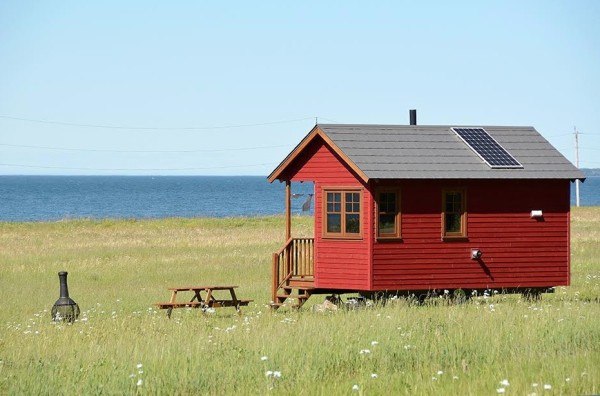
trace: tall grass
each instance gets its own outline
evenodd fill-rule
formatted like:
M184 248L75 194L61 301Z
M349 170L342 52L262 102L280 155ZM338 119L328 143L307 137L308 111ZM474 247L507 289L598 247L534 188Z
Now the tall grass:
M437 299L421 307L401 300L363 310L314 313L309 309L271 313L266 306L270 296L270 253L278 249L283 241L283 219L279 217L228 219L104 220L74 220L50 223L0 223L0 394L104 394L127 393L170 394L427 394L495 394L503 388L506 394L592 394L600 391L600 208L583 208L572 211L572 285L533 303L516 296L480 297L458 307ZM238 316L232 308L204 314L197 310L175 310L171 320L151 305L168 298L167 286L192 283L239 284L239 297L256 300ZM69 270L70 293L83 310L79 321L71 325L51 323L49 310L58 296L58 270ZM294 218L294 235L312 235L312 218ZM264 375L279 370L281 377ZM322 302L317 295L309 303Z

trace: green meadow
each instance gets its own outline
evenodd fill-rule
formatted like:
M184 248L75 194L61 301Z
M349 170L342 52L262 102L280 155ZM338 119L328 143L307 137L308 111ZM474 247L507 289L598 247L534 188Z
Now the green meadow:
M542 301L527 301L516 295L479 296L462 305L453 305L442 299L428 300L423 306L401 299L355 311L313 312L310 305L323 302L323 296L313 296L300 311L285 309L270 313L271 254L283 244L283 217L216 219L112 220L72 220L44 223L0 223L0 394L216 394L250 394L313 395L348 394L551 395L600 394L600 208L572 209L572 285L543 296ZM238 297L255 299L239 316L232 308L217 309L213 314L190 309L175 309L170 320L152 304L170 298L166 287L192 284L239 284ZM83 313L73 325L51 322L50 310L58 295L59 270L69 270L69 290ZM294 236L312 235L312 217L293 218Z

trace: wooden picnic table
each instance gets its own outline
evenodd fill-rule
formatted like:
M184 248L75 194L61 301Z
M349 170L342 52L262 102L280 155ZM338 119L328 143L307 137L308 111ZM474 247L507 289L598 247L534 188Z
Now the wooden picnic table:
M208 308L233 307L240 313L240 307L247 305L254 300L242 299L238 299L234 290L239 286L230 286L195 286L169 287L168 290L171 291L171 297L169 302L162 302L156 303L159 309L167 309L167 316L170 318L173 309L187 307L207 309ZM193 294L189 301L177 301L177 296L179 292L192 292ZM213 291L229 291L229 298L216 298Z

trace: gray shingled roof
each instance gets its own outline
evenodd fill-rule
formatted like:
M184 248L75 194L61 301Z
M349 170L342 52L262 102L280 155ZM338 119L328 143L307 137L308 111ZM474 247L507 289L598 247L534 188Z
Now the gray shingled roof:
M533 178L550 179L582 179L586 177L532 127L516 127L486 126L482 127L515 158L523 165L523 169L492 169L479 158L450 128L458 125L445 126L403 125L361 125L319 124L318 127L371 179L441 178L480 179L529 179Z

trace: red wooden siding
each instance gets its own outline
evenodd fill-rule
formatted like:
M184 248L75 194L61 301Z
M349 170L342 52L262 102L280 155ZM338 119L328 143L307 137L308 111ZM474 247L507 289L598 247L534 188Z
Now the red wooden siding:
M371 262L373 238L373 202L370 190L358 179L356 174L318 137L300 155L281 177L295 181L315 181L315 287L354 290L369 290L371 282ZM322 237L323 231L322 211L323 193L323 188L336 186L343 187L363 187L361 217L362 239L358 240L326 239Z
M373 290L407 290L430 289L526 287L568 285L570 252L569 229L569 182L561 180L537 180L446 181L435 180L431 181L399 181L394 185L400 185L402 198L402 242L375 242L373 248ZM467 229L468 241L458 242L445 242L441 240L441 189L454 187L466 187L467 205ZM482 263L470 259L470 252L473 247L483 251ZM543 209L544 221L539 221L530 218L530 210Z

